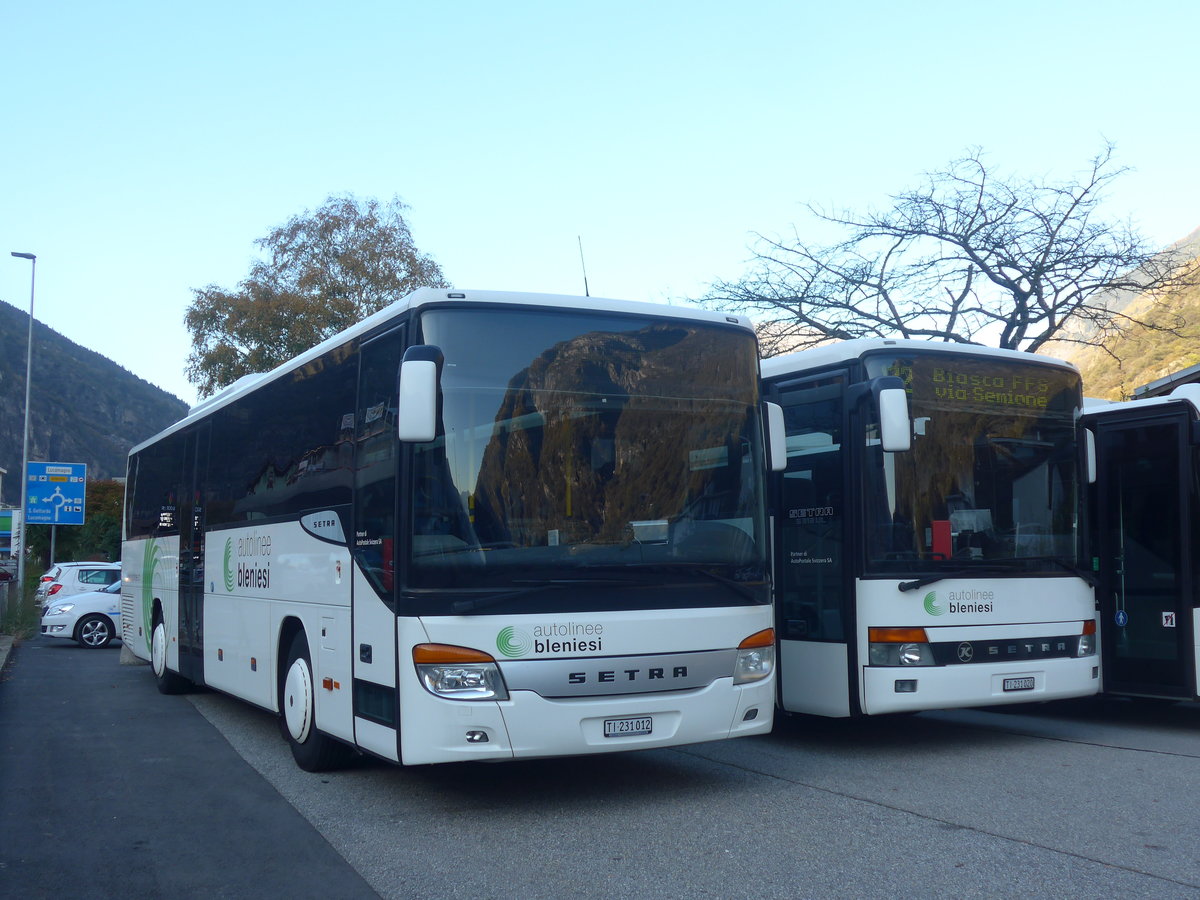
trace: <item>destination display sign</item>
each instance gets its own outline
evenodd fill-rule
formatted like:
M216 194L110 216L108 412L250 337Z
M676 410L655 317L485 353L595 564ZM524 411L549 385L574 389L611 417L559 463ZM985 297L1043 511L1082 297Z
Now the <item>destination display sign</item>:
M1018 372L1007 374L971 372L954 367L934 366L929 376L928 389L932 391L933 399L940 399L1045 409L1051 396L1049 379L1027 372Z
M946 403L1035 413L1073 407L1079 378L1075 373L1000 359L981 358L969 359L930 355L890 360L885 373L901 377L913 402L932 404Z

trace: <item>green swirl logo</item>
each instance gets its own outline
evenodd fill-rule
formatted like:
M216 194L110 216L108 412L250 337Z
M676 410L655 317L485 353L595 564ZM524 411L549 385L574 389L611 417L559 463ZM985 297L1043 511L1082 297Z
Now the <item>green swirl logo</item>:
M940 616L945 613L945 609L937 604L936 591L930 591L924 598L923 604L925 610L929 615L936 616Z
M224 585L227 592L232 593L235 585L235 578L232 566L232 559L233 547L231 538L227 538L224 551L223 564L223 573Z
M500 630L497 636L496 645L500 653L507 657L514 658L524 656L532 649L533 641L531 636L525 631L514 626L508 626Z
M152 615L154 596L154 579L160 563L160 547L157 540L149 540L144 546L143 551L141 580L141 609L143 621L143 632L149 649L149 642L152 631Z

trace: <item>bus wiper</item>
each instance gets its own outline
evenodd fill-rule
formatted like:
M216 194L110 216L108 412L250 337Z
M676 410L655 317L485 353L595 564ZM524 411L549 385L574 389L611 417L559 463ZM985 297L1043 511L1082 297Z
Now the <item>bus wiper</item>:
M533 586L482 596L454 601L450 606L451 613L460 615L502 604L508 600L541 592L551 585L543 583L534 583Z
M633 582L616 579L582 578L547 578L545 579L512 580L512 585L522 585L518 589L466 599L457 600L450 605L451 612L455 614L464 614L499 605L509 600L538 593L554 587L586 585L591 586L611 586L615 585L630 586Z
M977 566L968 568L928 575L909 582L902 582L898 585L898 589L903 592L914 590L945 579L954 578L967 578L975 576L984 576L1011 573L1011 568L998 566Z
M902 582L898 585L898 589L902 592L918 589L922 587L936 582L948 577L955 577L963 573L945 573L943 574L933 575L907 582Z
M1029 563L1038 563L1056 566L1082 579L1090 586L1094 588L1097 584L1096 576L1092 573L1059 557L1043 556L1041 557L1020 557L1022 561Z
M1010 566L993 565L974 567L928 575L911 581L899 583L898 589L903 592L917 589L947 578L967 578L975 576L1000 575L1013 575L1019 571ZM1082 579L1091 586L1095 588L1096 581L1092 575L1058 557L1020 557L1013 561L1021 563L1039 563L1055 565Z
M759 599L754 592L745 585L705 569L699 566L683 566L679 568L690 574L701 575L726 587L743 598L755 603Z

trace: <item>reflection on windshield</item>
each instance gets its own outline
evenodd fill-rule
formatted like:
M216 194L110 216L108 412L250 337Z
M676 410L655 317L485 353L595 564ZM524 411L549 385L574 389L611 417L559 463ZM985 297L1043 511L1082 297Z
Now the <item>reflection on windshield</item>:
M636 567L643 573L709 566L708 576L735 582L765 581L755 345L748 333L681 322L647 324L643 318L538 312L491 315L478 309L428 312L423 320L424 338L445 352L443 431L436 442L415 447L412 489L412 552L408 581L413 587L507 587L566 577L582 568Z
M906 382L914 431L912 449L905 453L883 453L878 444L876 428L868 429L866 462L868 486L867 539L870 565L879 568L915 559L955 565L1052 557L1075 563L1077 551L1078 486L1075 429L1080 396L1079 377L1073 372L997 358L931 354L871 361L872 374L900 375Z

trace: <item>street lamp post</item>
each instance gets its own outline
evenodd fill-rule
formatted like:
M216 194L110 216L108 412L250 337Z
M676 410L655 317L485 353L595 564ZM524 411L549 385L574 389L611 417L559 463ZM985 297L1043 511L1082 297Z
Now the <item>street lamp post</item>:
M31 367L32 361L35 283L36 271L36 255L32 253L12 251L11 256L31 260L31 279L27 355L22 464L20 473L21 483L20 520L20 547L17 566L18 603L23 597L25 574L25 559L27 551L27 536L26 515L28 484L27 472L29 451Z

